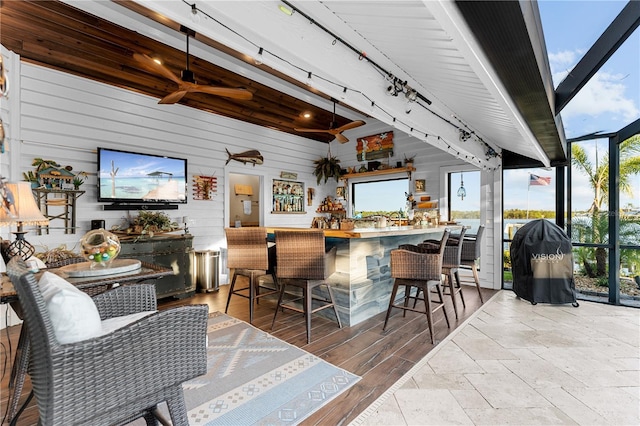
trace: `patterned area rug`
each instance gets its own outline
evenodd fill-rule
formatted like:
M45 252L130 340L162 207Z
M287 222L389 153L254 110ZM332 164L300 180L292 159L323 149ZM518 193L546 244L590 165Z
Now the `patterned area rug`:
M208 324L208 374L185 383L184 390L190 425L244 425L263 424L268 425L297 424L325 405L334 398L355 384L360 378L246 323L221 313L213 313Z

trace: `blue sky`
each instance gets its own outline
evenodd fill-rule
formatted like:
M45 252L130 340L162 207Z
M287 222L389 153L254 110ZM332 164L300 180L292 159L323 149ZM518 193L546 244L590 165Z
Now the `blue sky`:
M617 131L640 117L640 31L636 30L631 36L603 66L561 113L567 139L598 131L605 132ZM627 1L558 1L542 0L538 2L549 59L555 87L561 82L624 7ZM505 208L526 208L528 194L531 208L553 209L555 201L553 186L543 186L527 187L528 170L518 170L505 172L505 181L511 184L505 186ZM573 173L573 210L587 210L594 196L585 176ZM632 205L640 209L640 175L632 180L634 188L633 197L621 196L621 207ZM595 163L596 142L600 155L608 151L608 140L600 140L582 144ZM534 173L555 178L553 171L538 169Z

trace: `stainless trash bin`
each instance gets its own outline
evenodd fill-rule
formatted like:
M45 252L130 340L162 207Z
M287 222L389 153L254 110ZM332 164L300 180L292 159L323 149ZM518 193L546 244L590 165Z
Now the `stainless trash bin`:
M197 290L200 292L213 292L219 290L219 266L220 252L212 250L197 250L193 252L194 254L194 258L193 267Z

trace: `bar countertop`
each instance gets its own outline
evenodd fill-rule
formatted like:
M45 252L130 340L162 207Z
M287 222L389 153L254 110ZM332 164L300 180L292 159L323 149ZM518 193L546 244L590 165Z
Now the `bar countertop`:
M442 225L435 227L394 226L383 228L357 228L350 230L323 229L325 237L338 238L345 238L349 239L356 238L373 238L394 236L413 235L440 232L446 229L456 230L462 227L459 225ZM267 227L267 232L272 234L276 230L298 230L303 231L311 228L276 227Z

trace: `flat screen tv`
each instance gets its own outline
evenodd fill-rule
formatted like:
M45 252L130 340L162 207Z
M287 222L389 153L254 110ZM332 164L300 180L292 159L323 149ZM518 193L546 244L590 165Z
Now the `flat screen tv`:
M187 160L158 155L118 150L98 147L98 201L117 203L166 204L187 203Z

